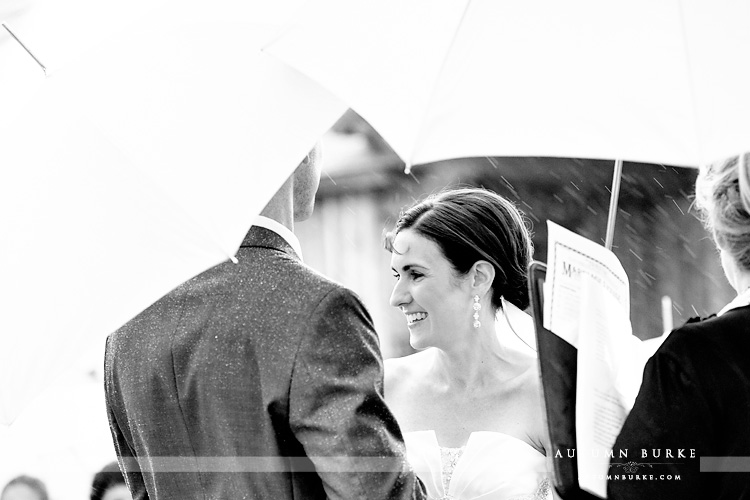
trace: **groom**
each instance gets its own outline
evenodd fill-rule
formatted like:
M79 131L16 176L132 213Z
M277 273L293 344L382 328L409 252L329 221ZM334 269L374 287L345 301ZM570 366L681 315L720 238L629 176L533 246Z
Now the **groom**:
M385 405L382 393L382 363L378 340L368 313L355 294L303 265L299 243L292 231L294 222L310 217L320 177L320 149L315 147L256 219L237 254L238 264L225 262L180 285L108 338L105 363L105 384L109 421L118 457L134 499L350 499L423 498L423 489L405 461L403 439L394 417Z

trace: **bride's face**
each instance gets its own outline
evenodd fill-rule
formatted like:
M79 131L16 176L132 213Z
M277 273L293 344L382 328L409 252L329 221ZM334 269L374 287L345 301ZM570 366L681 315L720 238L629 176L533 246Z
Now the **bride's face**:
M471 327L473 320L472 299L469 289L461 278L456 277L451 265L435 242L409 229L400 231L393 242L394 251L391 258L391 265L397 280L390 299L390 304L401 309L405 315L410 333L410 344L416 349L422 349L433 346L440 347L455 340L456 334Z

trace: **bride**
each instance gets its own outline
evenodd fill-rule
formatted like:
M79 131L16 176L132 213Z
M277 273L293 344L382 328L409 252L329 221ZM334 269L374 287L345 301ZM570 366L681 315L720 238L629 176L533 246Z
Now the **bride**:
M397 281L389 303L405 313L411 344L419 353L385 361L385 396L404 433L409 461L423 482L430 498L464 500L473 499L504 500L553 498L546 465L545 431L537 359L532 347L533 323L523 311L529 304L526 273L532 252L531 238L520 213L511 202L490 191L479 189L457 189L440 193L414 205L402 214L393 231L386 236L386 248L392 252L391 264Z

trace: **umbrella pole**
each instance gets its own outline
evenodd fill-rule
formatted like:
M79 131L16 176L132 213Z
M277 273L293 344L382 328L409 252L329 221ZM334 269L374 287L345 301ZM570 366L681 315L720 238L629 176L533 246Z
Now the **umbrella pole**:
M623 164L622 160L617 159L615 162L612 185L610 203L607 226L605 244L605 248L611 250L613 241L617 210Z

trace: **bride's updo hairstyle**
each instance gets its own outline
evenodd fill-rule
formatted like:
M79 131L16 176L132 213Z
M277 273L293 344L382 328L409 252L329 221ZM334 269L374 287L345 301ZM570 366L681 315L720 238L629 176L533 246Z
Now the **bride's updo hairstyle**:
M700 212L705 226L712 234L718 246L732 257L736 263L746 270L750 270L750 173L749 168L750 154L745 154L740 157L734 157L701 168L696 183L696 205Z
M474 188L448 190L432 195L402 212L393 230L385 236L385 248L394 253L393 242L399 231L409 229L435 242L458 275L463 277L477 261L484 260L492 264L495 270L495 276L492 286L492 304L495 309L501 308L501 297L522 309L526 309L529 304L527 284L527 268L532 257L533 247L529 231L522 215L513 203L489 190Z

